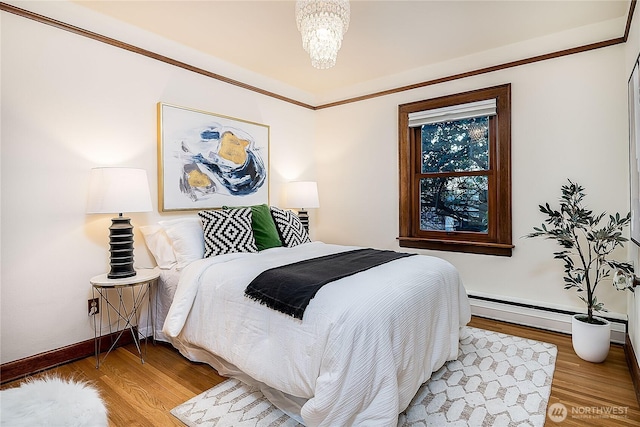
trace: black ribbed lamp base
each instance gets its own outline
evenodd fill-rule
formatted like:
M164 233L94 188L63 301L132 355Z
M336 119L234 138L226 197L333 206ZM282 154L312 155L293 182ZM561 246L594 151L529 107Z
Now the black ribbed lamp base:
M110 228L110 271L106 276L111 279L124 278L135 276L136 272L133 266L133 228L130 222L130 218L120 216L112 219L112 224Z
M306 210L300 209L302 210L298 210L298 216L303 226L307 232L308 234L309 230L309 218L308 213Z

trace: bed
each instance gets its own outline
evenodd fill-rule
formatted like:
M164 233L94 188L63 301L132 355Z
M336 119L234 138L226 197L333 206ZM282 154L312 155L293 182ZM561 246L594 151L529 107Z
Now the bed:
M259 386L270 401L294 418L308 426L340 426L355 425L396 426L399 413L406 408L421 385L448 360L456 359L458 352L459 329L470 320L469 302L457 271L451 264L439 258L420 255L404 257L328 283L319 290L299 319L275 310L246 296L245 289L262 271L328 255L352 251L359 248L310 241L302 231L292 246L276 220L282 245L259 250L224 253L206 257L194 252L189 259L180 259L180 240L188 227L182 227L177 233L168 222L160 225L175 253L176 263L165 263L158 289L158 313L154 326L157 338L167 340L190 360L208 363L220 373ZM192 242L198 239L196 221L191 221ZM301 228L293 215L288 221L296 229ZM158 256L149 243L148 233L144 237L158 262ZM204 224L204 239L212 233Z

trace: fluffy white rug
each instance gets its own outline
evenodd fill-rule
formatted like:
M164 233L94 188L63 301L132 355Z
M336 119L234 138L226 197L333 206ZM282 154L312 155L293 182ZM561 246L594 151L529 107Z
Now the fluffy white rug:
M55 377L47 377L40 379L29 379L16 388L7 389L0 392L0 425L10 427L58 426L73 427L97 427L108 426L107 411L98 391L86 382L78 382Z
M422 386L405 412L399 415L398 426L403 427L459 427L507 426L512 427L541 427L545 424L547 402L549 398L557 351L555 345L470 327L466 327L461 333L459 359L447 363ZM258 389L244 384L234 379L229 379L173 409L171 413L189 427L297 427L301 425L271 404Z

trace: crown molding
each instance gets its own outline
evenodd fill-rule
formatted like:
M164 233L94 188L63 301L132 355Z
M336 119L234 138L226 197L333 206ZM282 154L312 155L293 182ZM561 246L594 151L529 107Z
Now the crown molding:
M413 84L367 94L338 101L315 106L256 87L242 82L168 57L97 33L10 5L0 1L0 10L10 13L48 25L119 48L141 55L232 85L308 109L315 110L324 109L367 100L433 85L525 65L621 44L627 42L637 0L631 0L623 36L603 41L514 61L455 74Z

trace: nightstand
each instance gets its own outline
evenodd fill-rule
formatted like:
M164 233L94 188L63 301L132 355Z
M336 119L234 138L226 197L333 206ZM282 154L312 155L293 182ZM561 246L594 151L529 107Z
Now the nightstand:
M144 303L147 302L146 311L147 334L152 314L151 287L158 282L159 269L137 269L135 276L125 278L109 279L106 273L94 277L90 279L93 289L93 296L99 295L101 312L94 316L94 340L97 370L115 346L127 329L131 332L133 340L140 355L141 363L144 363L144 357L141 346L141 341L138 332L140 316L144 309ZM109 335L112 340L111 346L100 360L102 339L102 323L105 316L109 325ZM113 312L115 319L111 321ZM145 354L147 340L145 338ZM95 316L100 318L96 321Z

